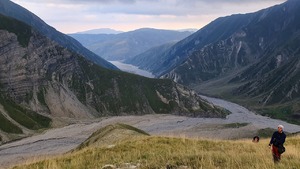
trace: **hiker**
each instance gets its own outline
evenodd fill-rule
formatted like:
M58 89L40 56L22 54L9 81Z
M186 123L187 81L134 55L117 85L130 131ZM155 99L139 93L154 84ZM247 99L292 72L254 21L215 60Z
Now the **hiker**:
M254 143L258 143L259 141L259 136L255 136L255 138L254 136L252 142Z
M283 132L284 126L280 125L278 125L278 131L274 132L270 141L269 146L271 147L272 145L272 152L274 163L275 163L279 162L281 158L281 154L285 151L285 149L283 145L285 141L286 137L285 133Z

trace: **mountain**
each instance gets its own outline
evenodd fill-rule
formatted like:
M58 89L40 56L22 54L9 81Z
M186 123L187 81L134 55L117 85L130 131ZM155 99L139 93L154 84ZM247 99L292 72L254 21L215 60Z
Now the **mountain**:
M182 63L187 60L187 59L194 51L199 50L205 46L211 43L229 38L235 31L240 29L248 23L248 16L242 15L235 15L227 17L219 18L198 31L190 36L180 41L173 46L165 52L160 56L160 60L156 68L151 68L151 72L157 76L161 76L178 66Z
M162 60L161 56L172 47L175 43L176 42L173 42L169 43L154 47L146 51L131 58L125 60L124 63L130 64L138 67L144 70L150 71L154 69L160 69L161 64L161 60Z
M105 59L110 61L121 60L127 59L137 55L153 47L161 45L166 43L178 41L190 35L192 32L181 32L177 31L163 30L147 28L140 29L115 35L111 35L101 34L97 35L81 34L71 34L71 36L76 39L80 42L86 47L97 54L101 56Z
M99 29L94 29L80 32L74 33L77 34L119 34L124 32L122 31L118 31L113 29L107 28L101 28Z
M72 51L81 55L82 55L91 61L103 67L111 69L117 69L116 67L95 54L84 47L77 41L69 36L57 31L52 27L48 25L42 20L38 17L29 11L22 7L14 3L9 0L0 0L0 14L14 18L15 18L27 24L32 26L33 28L47 36L49 38L56 42L62 46L67 48Z
M262 113L273 117L287 119L298 123L300 119L300 108L298 102L300 98L299 87L300 72L299 70L300 60L300 15L298 11L300 10L300 1L296 0L288 0L287 2L254 13L241 15L234 15L217 19L191 36L174 45L170 50L177 54L168 56L172 60L169 60L163 69L156 71L165 78L170 78L180 83L198 87L205 90L205 87L215 91L224 90L217 95L222 95L232 99L234 96L236 101L244 102L248 106L257 108ZM209 30L213 31L208 33L206 37L201 33ZM199 87L206 82L208 83L203 87ZM185 43L190 45L181 45ZM219 29L211 29L215 27Z
M50 39L29 25L15 19L0 14L0 131L1 140L6 141L33 134L37 129L46 128L56 124L56 122L63 118L79 119L92 118L106 116L131 115L139 115L155 113L162 113L201 117L224 117L226 113L210 104L199 97L195 92L175 83L170 80L156 79L151 79L115 70L106 69L88 60L83 56L76 53ZM8 133L14 133L13 137Z

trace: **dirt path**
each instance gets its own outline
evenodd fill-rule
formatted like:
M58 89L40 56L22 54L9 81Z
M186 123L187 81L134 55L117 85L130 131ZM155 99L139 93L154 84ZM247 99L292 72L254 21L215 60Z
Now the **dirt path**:
M287 132L296 132L300 131L300 126L290 124L280 121L257 115L238 105L223 100L205 97L202 97L219 106L226 108L232 112L226 119L210 118L191 118L179 116L167 115L128 116L105 118L94 121L80 122L61 128L51 129L42 134L34 136L0 146L0 168L3 168L11 166L21 162L26 162L29 158L61 154L69 151L77 146L86 139L96 130L107 125L117 123L125 123L141 129L153 135L175 136L190 137L197 137L217 139L231 139L248 137L255 133L258 129L267 128L276 128L278 124L283 124ZM231 123L250 123L247 126L238 128L232 128L224 127L224 124L229 124Z

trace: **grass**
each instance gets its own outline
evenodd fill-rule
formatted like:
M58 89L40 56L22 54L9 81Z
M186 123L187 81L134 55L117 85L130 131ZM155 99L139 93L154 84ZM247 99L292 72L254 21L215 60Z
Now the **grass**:
M138 115L147 113L168 114L175 114L195 116L207 116L207 111L208 112L214 112L209 115L216 117L225 117L226 113L221 110L211 106L209 104L199 101L201 105L198 109L192 110L195 106L192 105L193 101L189 96L183 95L176 96L179 91L178 86L173 81L165 79L151 79L119 71L107 70L88 62L82 57L78 56L78 60L81 71L75 71L71 79L68 79L68 84L70 88L76 95L80 101L95 108L99 112L97 116L108 116L127 115L131 114ZM161 97L162 97L168 101L163 101ZM180 102L180 106L177 102L178 99ZM93 94L87 97L89 93Z
M286 105L270 106L262 108L257 108L256 111L261 114L265 116L267 116L276 119L281 119L289 122L292 123L300 125L300 114L296 115L298 114L294 113L299 111L299 109L294 109L295 106L292 104L290 105Z
M17 126L11 122L6 118L5 117L1 111L0 112L0 130L1 130L8 133L14 133L19 134L23 133L21 129Z
M205 95L224 99L241 105L259 114L273 118L283 120L295 124L300 125L300 99L295 99L292 101L285 103L280 103L264 106L259 102L264 96L259 95L255 97L233 95L233 91L239 87L246 84L246 82L242 83L237 82L233 83L227 83L231 79L235 77L234 74L228 74L221 78L217 79L213 79L210 81L205 82L199 85L191 86L193 89Z
M233 89L237 88L239 86L243 84L228 84L225 77L225 81L224 79L215 82L215 81L204 83L203 85L193 86L192 87L196 90L200 92L204 95L212 96L213 97L220 98L236 103L245 107L248 109L253 111L264 116L267 116L272 118L277 119L283 120L294 124L300 125L300 104L299 99L287 103L283 103L264 106L258 100L262 100L261 96L253 97L237 96L232 94Z
M118 123L119 124L109 125L107 126L98 130L91 135L88 139L78 146L75 150L80 150L87 147L96 146L110 146L130 138L133 138L143 136L149 136L149 134L139 129L129 125Z
M8 99L3 99L2 95L1 97L0 95L0 102L3 106L6 111L10 117L23 126L29 129L36 130L43 128L45 128L50 127L51 121L51 119L49 118L36 113L30 110L28 110L24 108L12 101Z
M274 168L283 169L295 169L300 167L300 136L288 137L285 145L287 151L283 154L281 163L275 166L272 160L271 152L268 146L269 139L263 139L258 143L252 143L251 139L247 140L227 141L193 139L162 137L155 137L151 136L137 138L125 141L113 147L86 148L76 152L66 154L59 157L55 157L35 162L31 164L14 167L14 169L29 169L33 168L38 169L67 169L100 168L109 164L118 167L130 164L133 166L138 166L142 169L153 169L166 168L167 165L174 168L183 167L194 169L229 169L255 168L264 169Z
M47 105L45 99L45 92L46 92L45 88L41 88L37 93L37 97L39 102L43 105L47 107Z
M230 124L225 124L224 127L227 128L238 128L247 126L249 123L228 123Z
M261 129L257 131L259 132L256 134L262 138L270 138L274 132L274 129L268 128L264 128L266 129ZM286 131L285 133L287 134Z

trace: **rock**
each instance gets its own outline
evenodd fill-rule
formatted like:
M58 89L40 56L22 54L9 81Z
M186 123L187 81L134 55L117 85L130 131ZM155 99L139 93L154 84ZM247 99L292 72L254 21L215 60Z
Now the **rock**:
M110 165L106 165L101 168L103 169L116 169L116 166L112 165L108 164Z

